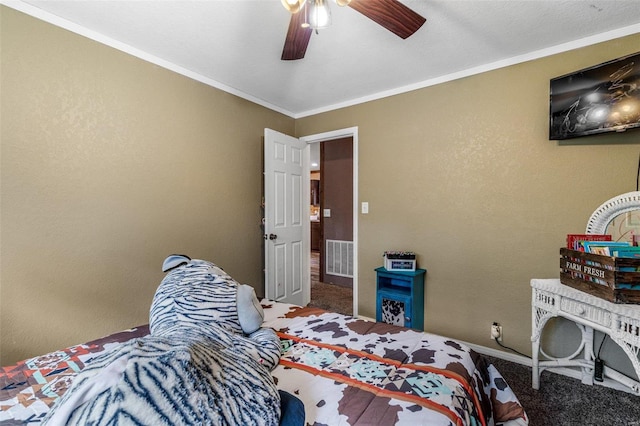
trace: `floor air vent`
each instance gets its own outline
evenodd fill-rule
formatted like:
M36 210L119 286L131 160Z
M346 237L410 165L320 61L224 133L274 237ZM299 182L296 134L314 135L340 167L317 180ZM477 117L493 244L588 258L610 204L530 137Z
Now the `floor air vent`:
M353 278L353 241L330 240L326 240L325 260L326 270L327 274L346 277Z

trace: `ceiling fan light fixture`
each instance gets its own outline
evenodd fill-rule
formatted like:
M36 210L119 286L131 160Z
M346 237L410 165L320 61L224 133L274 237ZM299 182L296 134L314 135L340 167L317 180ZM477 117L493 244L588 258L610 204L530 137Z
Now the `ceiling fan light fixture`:
M331 23L331 15L329 5L327 0L310 0L308 19L310 26L314 29L319 29L328 27Z
M336 4L341 7L347 6L352 1L350 0L335 0Z
M310 27L309 18L309 5L310 4L305 1L301 10L301 18L302 24L301 22L300 26L305 29ZM310 0L311 3L314 0Z
M281 0L281 2L285 9L291 13L296 13L301 10L304 5L306 2L306 0Z

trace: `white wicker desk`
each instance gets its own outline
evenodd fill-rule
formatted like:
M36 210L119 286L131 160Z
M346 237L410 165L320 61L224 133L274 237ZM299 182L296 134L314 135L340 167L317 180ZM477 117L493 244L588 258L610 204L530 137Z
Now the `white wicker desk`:
M540 374L545 368L562 367L581 367L582 383L592 385L595 355L593 349L593 331L597 330L607 334L621 347L630 359L637 376L640 377L640 361L638 357L640 350L640 305L615 304L583 292L561 284L559 279L532 279L532 387L539 390ZM540 339L543 328L549 319L557 316L566 318L576 323L582 334L582 341L576 352L566 358L557 358L547 355L540 347ZM605 380L620 383L633 393L640 395L640 382L605 366L604 372ZM539 361L540 353L549 360Z

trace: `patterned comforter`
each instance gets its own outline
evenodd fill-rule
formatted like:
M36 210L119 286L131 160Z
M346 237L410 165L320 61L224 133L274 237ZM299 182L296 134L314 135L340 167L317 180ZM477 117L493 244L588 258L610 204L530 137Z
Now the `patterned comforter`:
M336 426L341 425L527 425L528 421L526 414L513 393L497 370L471 349L453 340L438 336L383 323L370 322L314 308L305 308L262 300L265 316L264 326L274 328L280 336L284 351L279 366L272 372L278 388L292 393L302 400L305 406L307 424Z
M0 425L6 425L39 424L58 398L69 388L74 378L91 359L107 353L118 347L123 343L148 334L150 329L146 325L127 330L96 340L18 362L17 364L0 369Z
M263 326L275 329L281 340L283 354L279 365L272 372L278 388L290 392L303 401L306 413L306 424L319 426L360 425L527 425L529 420L517 399L497 370L480 356L458 342L442 337L381 323L369 322L325 311L263 300L265 319ZM40 422L53 404L66 390L75 376L93 358L129 340L146 335L149 328L143 326L87 343L23 361L0 369L0 425L35 424Z

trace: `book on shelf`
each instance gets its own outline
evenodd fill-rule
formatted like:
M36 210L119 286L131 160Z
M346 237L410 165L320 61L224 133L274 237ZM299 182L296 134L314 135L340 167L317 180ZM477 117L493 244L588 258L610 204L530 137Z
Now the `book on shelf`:
M608 256L613 256L613 252L615 249L626 248L632 247L629 242L623 242L601 241L584 241L580 244L582 244L586 253L598 254Z
M616 257L635 258L640 258L640 247L636 246L630 246L628 247L617 247L612 250L612 255Z
M632 246L628 247L624 247L614 248L612 251L612 256L620 258L625 258L640 259L640 247L636 246ZM618 269L622 272L638 272L639 268L637 267L630 266L628 267L621 267Z
M583 246L582 246L581 242L586 241L612 241L612 236L607 234L567 234L567 248L574 250L581 251L585 251Z

